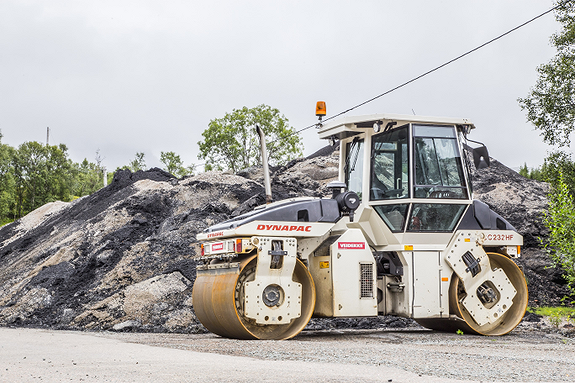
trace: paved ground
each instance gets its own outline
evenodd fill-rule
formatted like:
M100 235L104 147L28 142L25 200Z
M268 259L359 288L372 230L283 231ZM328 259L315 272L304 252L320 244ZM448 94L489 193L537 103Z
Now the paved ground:
M272 361L240 356L222 355L131 343L90 333L0 328L0 382L139 382L288 382L443 382L447 380L426 377L385 366L368 366L314 362L288 361Z
M0 382L187 382L439 382L536 381L575 382L575 341L553 335L519 331L505 337L493 338L434 333L427 331L383 331L379 330L320 332L305 332L290 341L239 341L220 338L210 334L190 335L184 334L99 333L0 328Z

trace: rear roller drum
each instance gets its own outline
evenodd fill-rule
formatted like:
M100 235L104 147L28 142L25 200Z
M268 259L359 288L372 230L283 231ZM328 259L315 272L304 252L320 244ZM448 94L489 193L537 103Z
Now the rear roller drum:
M424 319L417 319L416 321L423 326L435 330L453 332L460 330L466 333L493 336L503 335L508 333L514 329L521 321L527 308L528 298L528 291L525 278L523 273L513 261L504 255L496 253L487 253L492 269L498 268L502 269L517 292L513 300L512 306L501 316L495 322L482 325L478 325L464 307L461 302L465 298L466 293L462 283L455 273L453 274L449 290L449 299L450 313L458 318ZM484 294L489 296L489 290Z
M193 303L197 318L209 331L224 337L240 339L256 339L273 340L288 339L293 337L303 330L309 321L313 313L315 305L315 289L313 280L308 270L301 261L297 259L292 280L302 285L301 304L301 315L286 324L271 324L261 325L244 315L244 284L254 280L257 262L257 255L241 260L239 269L220 269L216 272L199 274L196 279L192 293ZM262 293L262 301L269 307L274 305L281 304L283 291L279 285L269 285Z

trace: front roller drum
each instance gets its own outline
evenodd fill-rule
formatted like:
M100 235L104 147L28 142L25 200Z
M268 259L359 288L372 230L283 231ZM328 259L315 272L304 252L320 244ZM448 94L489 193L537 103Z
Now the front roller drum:
M211 270L198 274L192 292L193 305L197 317L204 326L211 332L224 337L239 339L252 339L275 340L288 339L293 337L303 330L309 321L313 313L315 305L315 289L313 280L308 270L302 262L298 259L294 268L293 281L302 284L301 309L301 315L286 324L271 324L261 325L244 315L243 307L244 295L244 283L254 280L257 262L257 254L242 260L237 268Z
M525 313L528 302L528 290L524 274L518 266L511 259L504 255L492 252L487 253L492 269L501 268L517 292L513 299L513 303L509 309L500 317L494 322L482 325L480 325L476 322L465 308L461 302L465 298L466 294L461 281L458 276L454 273L453 274L449 290L449 302L451 318L429 319L417 319L416 321L423 326L435 330L453 332L460 330L466 333L493 336L503 335L508 333L514 329L521 321Z

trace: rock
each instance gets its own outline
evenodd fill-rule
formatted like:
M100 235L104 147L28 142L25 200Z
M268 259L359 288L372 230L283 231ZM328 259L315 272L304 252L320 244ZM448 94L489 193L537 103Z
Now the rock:
M112 330L117 331L124 331L136 329L140 328L142 324L139 320L128 320L117 324L112 327Z
M536 323L541 321L543 317L534 313L528 311L528 312L525 313L523 320L523 322L536 322Z

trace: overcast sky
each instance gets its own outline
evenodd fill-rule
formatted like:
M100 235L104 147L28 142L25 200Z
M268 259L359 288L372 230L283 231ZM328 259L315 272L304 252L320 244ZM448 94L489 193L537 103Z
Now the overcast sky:
M109 171L128 163L137 152L145 152L147 167L160 166L160 151L173 151L180 154L186 165L198 162L198 142L211 119L219 118L236 108L266 104L279 109L296 129L315 123L315 101L326 100L329 117L429 70L553 7L552 0L482 0L274 1L226 0L196 1L123 1L0 0L0 128L4 143L16 146L26 141L46 142L46 126L51 128L50 144L66 143L73 161L94 160L98 148ZM554 56L548 37L560 28L551 13L497 42L410 85L348 114L394 113L469 118L478 127L470 138L486 142L492 157L515 169L525 162L531 167L541 165L548 149L518 106L517 97L525 97L536 80L536 67ZM306 155L326 145L312 128L303 134Z

